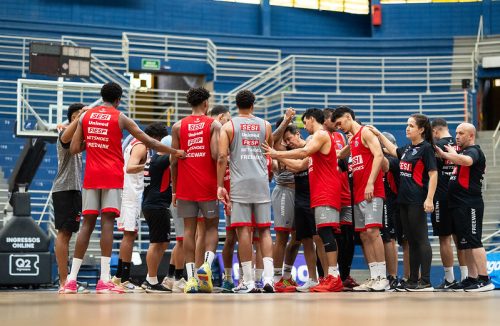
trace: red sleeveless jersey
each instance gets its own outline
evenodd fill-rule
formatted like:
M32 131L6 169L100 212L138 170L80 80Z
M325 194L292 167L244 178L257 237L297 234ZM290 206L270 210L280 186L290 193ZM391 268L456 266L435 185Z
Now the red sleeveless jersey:
M120 111L113 107L99 106L86 111L81 121L84 139L86 144L86 161L83 188L88 189L122 189L124 181L124 161L121 144L122 136L122 131L119 124Z
M340 175L338 169L337 157L335 147L335 141L330 133L329 134L331 142L331 148L329 154L325 155L319 151L311 155L309 159L309 166L308 171L309 175L310 189L311 208L322 206L327 206L332 207L340 211L341 205L341 201L339 189L341 188Z
M369 148L363 145L361 135L364 127L361 127L357 134L351 139L350 144L352 160L353 187L354 193L354 204L357 204L365 200L364 192L371 172L374 157ZM380 170L374 183L374 197L377 197L385 199L385 194L383 180L383 174Z
M203 115L199 116L191 115L181 120L180 133L180 149L186 151L186 159L178 159L178 169L176 191L176 197L181 200L198 201L211 201L217 199L217 178L216 163L212 158L210 144L211 135L210 133L212 124L214 119Z
M341 182L341 206L344 207L351 206L351 194L349 182L348 171L343 172L339 170ZM345 140L341 133L335 132L333 132L334 142L335 140L335 146L336 150L341 150L345 145Z

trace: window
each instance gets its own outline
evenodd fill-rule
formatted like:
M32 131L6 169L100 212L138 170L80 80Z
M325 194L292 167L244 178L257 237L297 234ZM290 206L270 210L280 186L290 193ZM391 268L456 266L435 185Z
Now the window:
M463 2L480 2L483 0L381 0L382 5L383 4L392 4L411 3L442 3L446 2L450 3Z
M369 14L369 0L270 0L270 5L293 7L299 8L316 9L328 11L335 11L352 13L357 14Z

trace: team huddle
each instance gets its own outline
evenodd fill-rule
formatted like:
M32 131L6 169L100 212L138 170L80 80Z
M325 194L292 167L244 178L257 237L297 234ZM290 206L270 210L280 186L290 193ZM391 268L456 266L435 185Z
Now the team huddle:
M488 291L494 288L487 274L485 253L481 240L484 205L481 190L486 163L485 156L475 141L476 130L472 124L462 123L456 129L456 142L449 133L446 121L439 119L431 121L423 114L414 114L409 117L406 129L407 145L398 147L394 136L371 126L362 125L351 108L343 106L332 109L307 109L300 118L309 136L304 140L295 122L296 111L289 107L273 129L270 123L253 115L255 96L246 89L236 95L237 116L231 116L227 107L219 106L209 107L210 92L201 87L188 90L187 99L193 114L175 123L169 136L165 123L152 123L143 132L134 121L117 111L123 91L118 84L108 83L101 90L103 104L91 109L75 103L68 108L68 125L61 131L58 142L59 169L52 192L57 230L56 253L60 278L59 293L88 293L76 280L98 216L100 216L101 274L96 289L97 293L145 292L152 293L184 292L189 293L221 291L231 293L281 292L402 291ZM148 225L150 245L146 257L148 274L141 286L130 281L132 253L140 222L141 211ZM431 214L434 234L439 237L444 276L443 284L433 288L430 277L432 251L428 236L427 213ZM221 288L214 289L211 270L219 240L218 227L220 218L226 218L226 235L223 250L224 277ZM360 285L350 276L356 240L360 241L371 276ZM309 279L300 287L292 278L292 267L302 244ZM158 268L170 241L171 219L174 223L176 242L172 252L168 274L161 282L158 278ZM123 232L116 276L109 276L115 218L119 230ZM73 232L79 231L70 270L68 275L68 245ZM240 269L238 285L234 284L232 273L233 256L236 243ZM453 270L452 239L456 245L461 277L456 280ZM403 271L398 277L398 251L396 242L403 247ZM81 185L82 151L86 151L85 171ZM131 134L122 145L122 130ZM224 205L223 216L219 216L219 205ZM270 182L273 178L276 185L271 193ZM275 240L271 236L271 227L276 232ZM80 228L80 210L84 220Z

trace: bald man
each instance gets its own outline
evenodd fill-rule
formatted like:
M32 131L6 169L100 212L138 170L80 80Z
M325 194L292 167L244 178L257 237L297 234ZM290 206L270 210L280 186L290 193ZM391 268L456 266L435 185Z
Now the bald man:
M482 292L494 290L494 286L487 274L487 267L486 254L481 241L484 204L481 191L483 178L486 166L486 158L480 147L475 144L476 129L471 123L461 123L456 130L456 143L462 149L458 154L453 146L445 145L446 152L436 145L436 152L442 159L452 161L456 166L449 182L448 195L449 207L453 219L454 231L457 237L459 250L464 250L468 271L468 277L460 283L452 287L452 290L471 292Z

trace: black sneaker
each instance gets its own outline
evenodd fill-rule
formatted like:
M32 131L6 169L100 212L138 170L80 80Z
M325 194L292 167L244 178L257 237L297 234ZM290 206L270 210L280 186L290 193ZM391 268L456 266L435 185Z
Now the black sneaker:
M408 287L407 290L411 292L433 292L434 290L434 289L431 284L425 281L420 280L417 285L416 287Z
M387 278L387 279L389 282L389 289L386 291L392 292L396 291L397 285L398 287L399 282L398 278L391 275L390 274Z
M263 287L263 292L266 293L274 293L275 291L273 285L270 283L265 283L265 285Z
M419 285L418 284L417 282L413 282L409 280L401 279L396 289L397 292L404 292L409 291L409 288L415 288Z
M147 287L147 285L150 284L146 281L144 281L141 285L141 289L142 287L145 291Z
M467 278L451 287L449 288L454 292L460 292L464 291L464 288L476 283L476 279L471 278L467 277Z
M464 288L465 293L466 292L482 292L491 291L495 289L494 285L488 277L488 280L482 280L480 279Z
M145 288L146 293L171 293L172 291L164 286L162 283L158 283L153 285L146 281L146 290Z
M435 288L436 291L452 291L454 286L455 286L459 283L455 280L454 280L451 282L449 282L445 279L442 284Z

